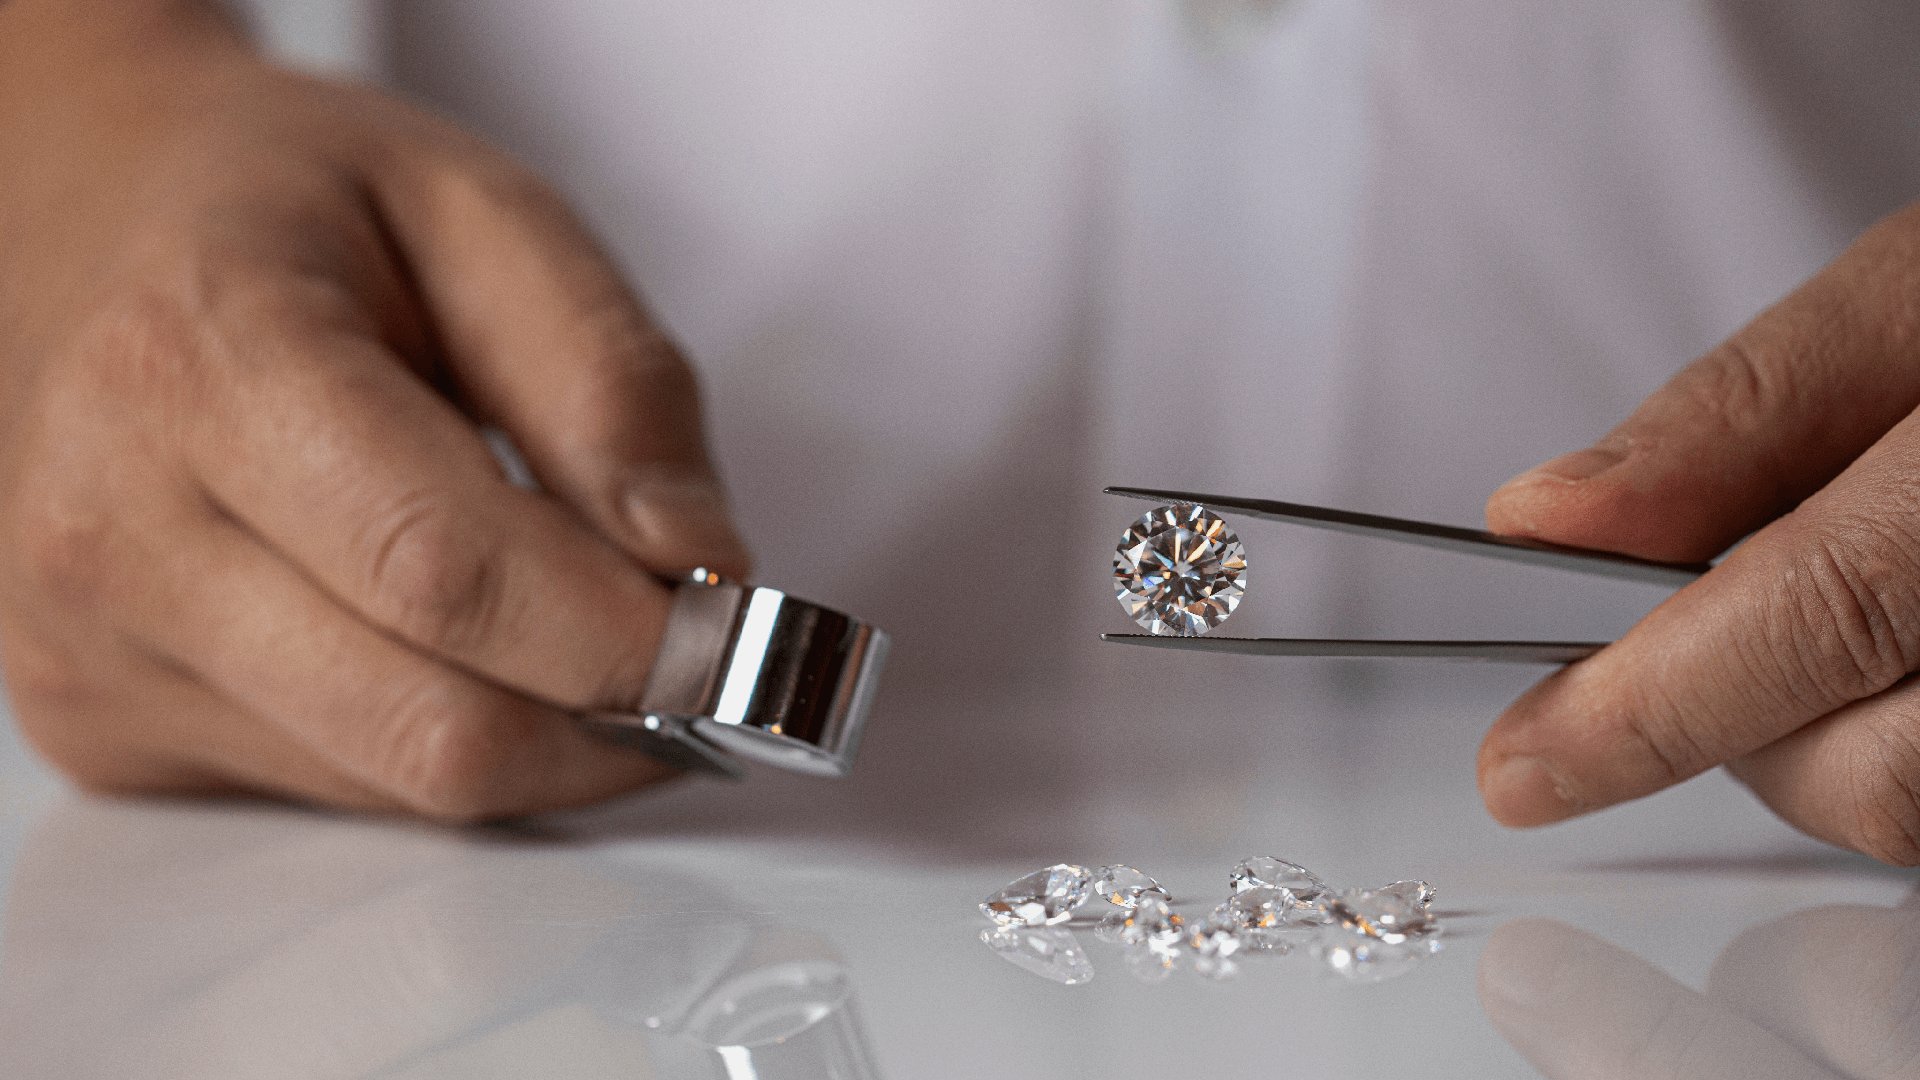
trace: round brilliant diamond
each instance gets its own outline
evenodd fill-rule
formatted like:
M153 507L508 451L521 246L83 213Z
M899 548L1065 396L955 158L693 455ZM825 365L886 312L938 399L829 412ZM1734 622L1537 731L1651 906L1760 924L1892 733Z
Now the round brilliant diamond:
M1128 528L1115 552L1114 567L1116 594L1127 614L1152 634L1188 636L1202 635L1229 617L1244 594L1247 569L1243 545L1224 521L1200 505L1176 504L1149 511Z

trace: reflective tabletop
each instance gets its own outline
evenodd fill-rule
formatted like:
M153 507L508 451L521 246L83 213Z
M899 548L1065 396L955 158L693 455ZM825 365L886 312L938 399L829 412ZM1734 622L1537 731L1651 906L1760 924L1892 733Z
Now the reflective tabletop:
M502 828L451 830L263 805L105 800L72 794L13 742L0 755L0 863L9 879L0 938L0 1075L11 1077L502 1077L845 1078L1141 1076L1504 1077L1902 1077L1920 1075L1920 903L1914 876L1797 837L1719 774L1593 819L1537 833L1506 833L1479 814L1468 777L1430 766L1435 744L1465 745L1515 682L1480 670L1433 668L1318 701L1322 716L1360 710L1405 732L1335 770L1305 758L1154 814L1217 820L1190 833L1140 826L1116 797L1112 829L1052 828L1045 794L978 805L980 832L811 823L806 801L838 798L833 782L756 775L741 786L696 780L595 811ZM1155 876L1190 915L1224 897L1232 863L1252 853L1295 858L1334 883L1376 886L1406 876L1433 882L1444 947L1392 978L1362 983L1336 975L1307 951L1249 958L1227 982L1182 971L1148 983L1081 916L1061 926L1094 977L1064 986L982 944L981 898L1047 862L1128 862Z

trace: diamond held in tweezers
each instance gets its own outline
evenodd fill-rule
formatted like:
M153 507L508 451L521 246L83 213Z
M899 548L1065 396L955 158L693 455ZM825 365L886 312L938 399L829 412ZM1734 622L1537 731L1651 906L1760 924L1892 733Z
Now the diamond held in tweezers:
M1086 868L1070 864L1056 864L1016 879L978 905L985 916L1000 926L1036 926L1051 925L1066 921L1090 897L1093 874Z
M1206 633L1230 616L1245 592L1247 567L1243 545L1226 523L1201 505L1175 504L1149 511L1126 530L1116 551L1113 565L1117 597L1128 615L1153 635L1195 636Z

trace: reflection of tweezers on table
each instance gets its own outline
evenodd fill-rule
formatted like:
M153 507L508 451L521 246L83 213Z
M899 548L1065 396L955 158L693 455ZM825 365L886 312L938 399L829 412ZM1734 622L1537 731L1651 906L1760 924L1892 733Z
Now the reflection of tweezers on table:
M1686 585L1711 568L1708 564L1667 564L1449 526L1268 500L1129 487L1107 487L1106 493L1164 503L1196 504L1214 510L1385 539L1459 553L1672 587ZM1606 646L1606 642L1411 641L1297 638L1249 638L1131 634L1102 634L1107 641L1189 651L1277 656L1438 658L1529 663L1566 663L1589 656Z

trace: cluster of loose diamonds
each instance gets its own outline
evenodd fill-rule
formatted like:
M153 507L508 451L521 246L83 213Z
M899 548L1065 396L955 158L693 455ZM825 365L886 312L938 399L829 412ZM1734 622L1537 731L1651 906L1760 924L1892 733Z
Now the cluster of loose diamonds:
M1115 593L1128 615L1154 635L1192 636L1206 633L1230 616L1245 592L1247 567L1243 545L1226 523L1201 505L1177 504L1160 507L1142 516L1125 531L1114 555Z
M1229 874L1230 896L1202 918L1192 919L1175 912L1173 898L1156 880L1132 867L1115 864L1095 870L1059 863L1017 879L979 905L994 927L981 933L981 940L1009 961L1053 981L1075 986L1093 978L1093 967L1069 924L1083 905L1102 912L1093 927L1094 937L1120 947L1124 964L1137 979L1157 983L1183 967L1212 980L1232 979L1249 956L1282 956L1298 950L1319 960L1327 971L1354 981L1373 982L1398 976L1441 948L1439 922L1428 909L1435 890L1424 881L1398 881L1379 889L1331 889L1307 868L1273 856L1256 856L1239 862Z

